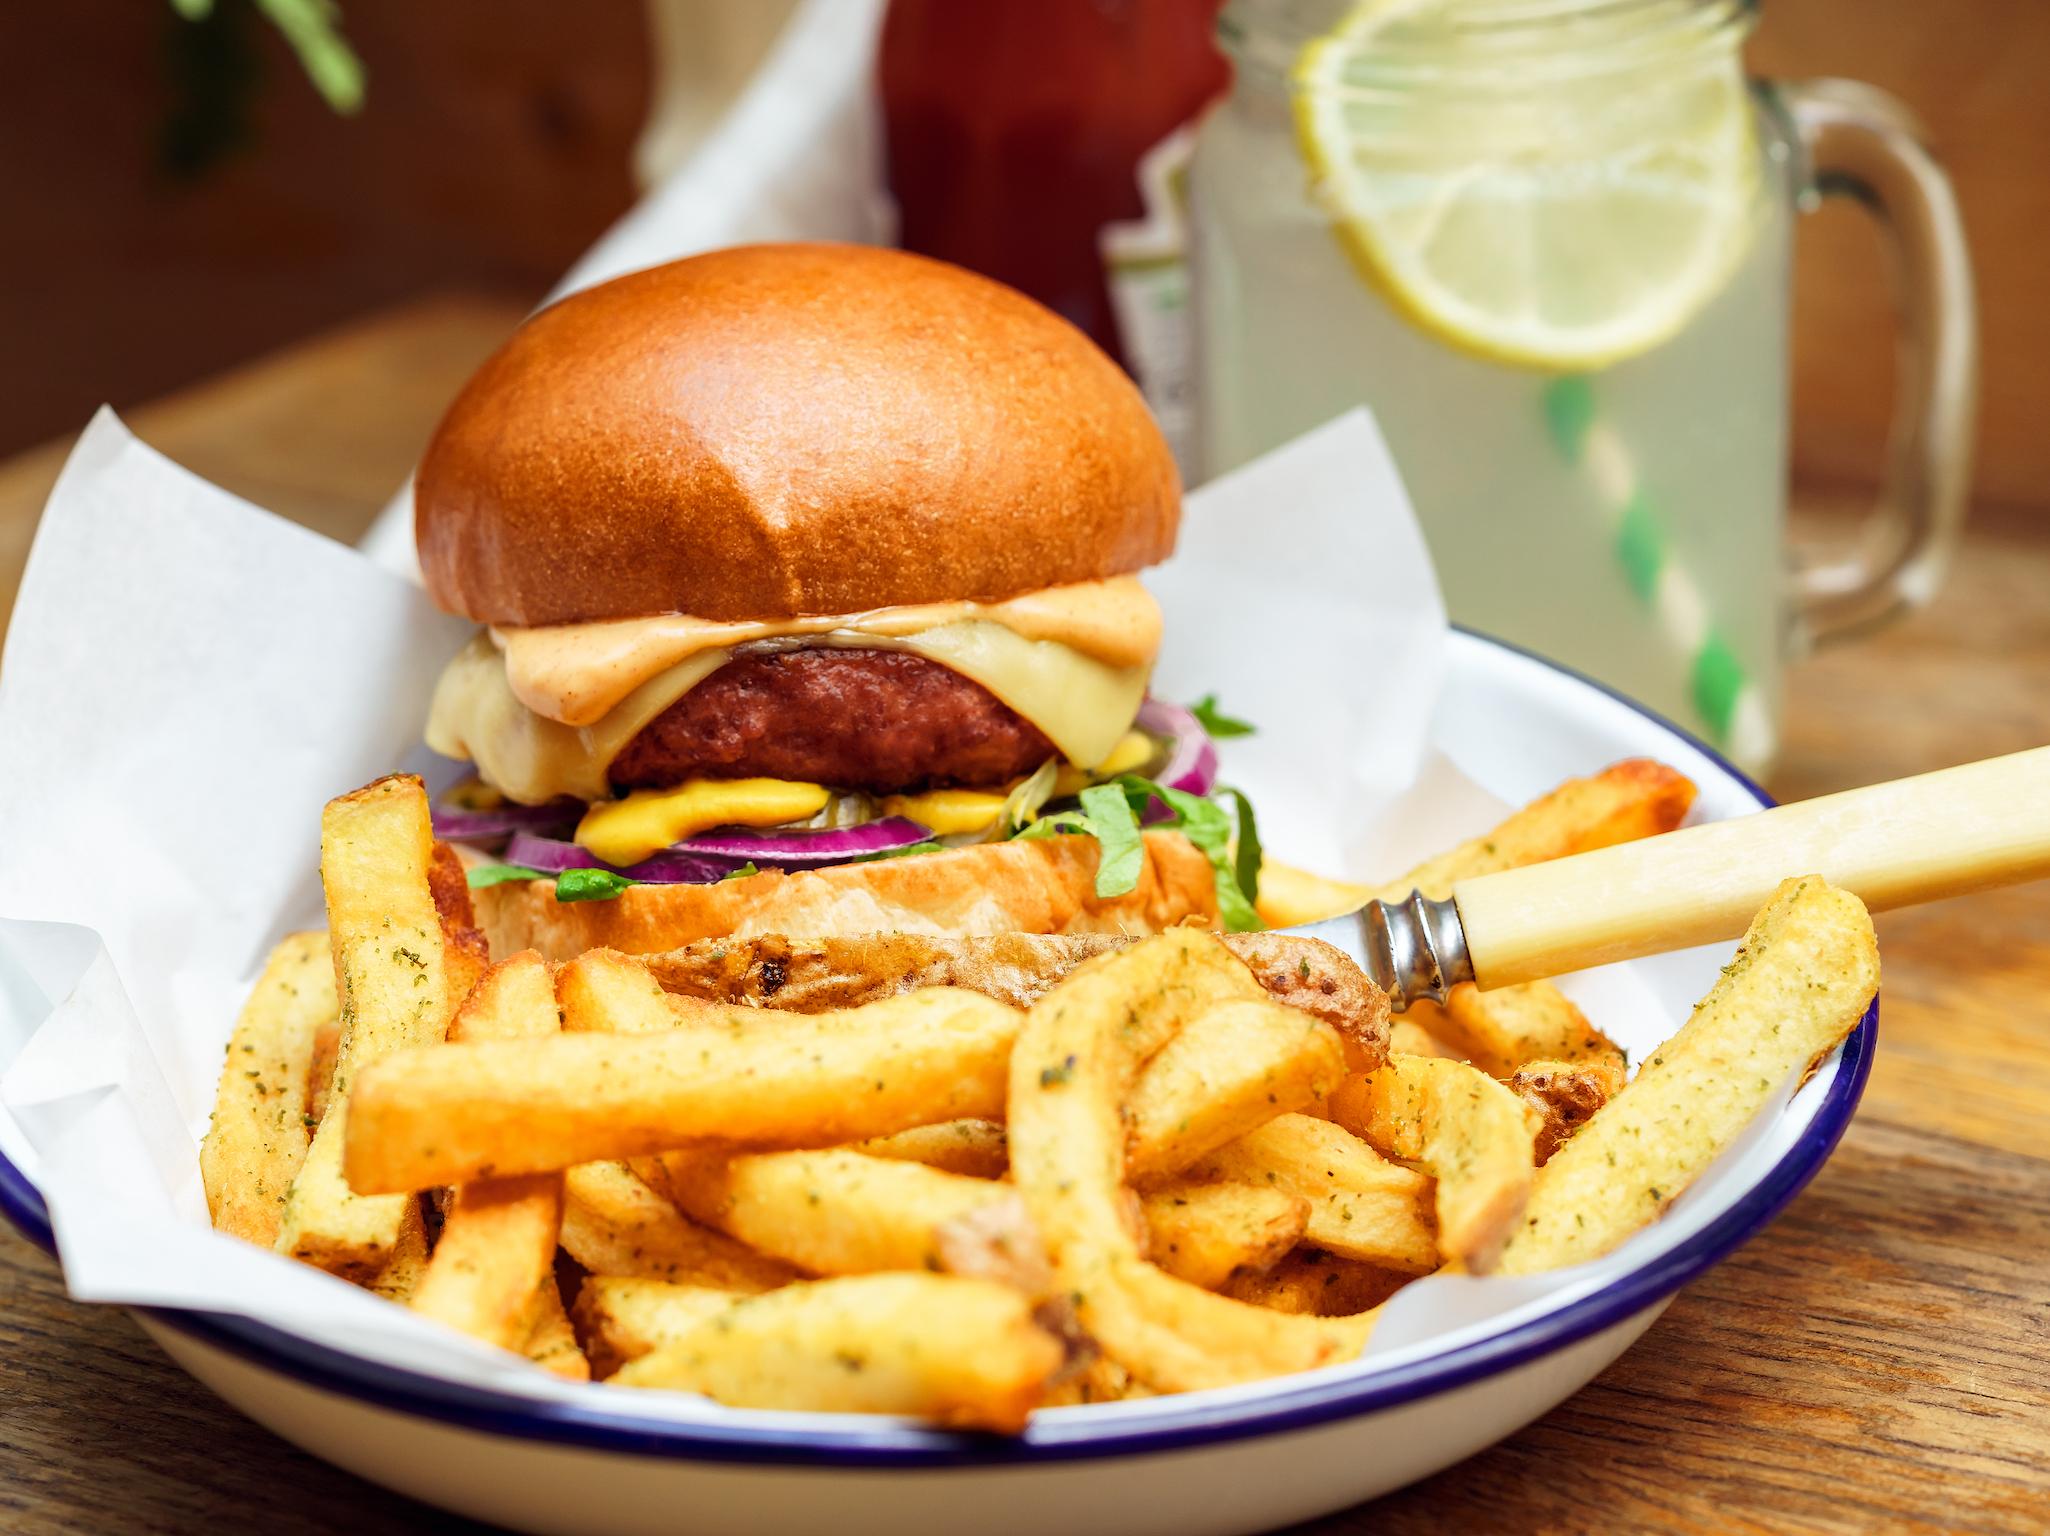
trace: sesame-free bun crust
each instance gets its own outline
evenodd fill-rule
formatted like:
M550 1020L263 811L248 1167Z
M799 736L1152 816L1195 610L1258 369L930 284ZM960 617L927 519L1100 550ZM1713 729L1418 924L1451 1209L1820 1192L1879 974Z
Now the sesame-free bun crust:
M1069 323L1009 288L943 263L875 247L800 244L733 247L628 275L568 297L532 316L470 381L441 422L416 479L416 536L428 590L442 606L482 622L527 626L675 612L722 620L828 614L951 599L994 600L1045 587L1134 572L1172 551L1180 487L1169 452L1137 391L1115 364Z
M799 940L887 933L937 935L1155 933L1191 917L1216 919L1213 875L1204 856L1178 831L1146 832L1145 857L1135 889L1120 898L1098 898L1093 891L1098 845L1092 837L1068 836L987 844L910 857L788 873L772 871L710 885L635 885L611 899L558 904L548 880L504 882L473 892L478 918L497 957L532 948L551 960L566 960L598 946L640 955L672 949L703 939L776 934Z

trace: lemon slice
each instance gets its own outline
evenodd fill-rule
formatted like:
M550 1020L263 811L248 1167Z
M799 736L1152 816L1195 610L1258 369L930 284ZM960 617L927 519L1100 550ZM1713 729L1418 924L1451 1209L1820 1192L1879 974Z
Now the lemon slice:
M1735 54L1680 31L1667 38L1625 35L1618 20L1592 17L1533 56L1501 28L1461 24L1459 0L1362 0L1336 29L1304 47L1293 70L1297 140L1313 175L1313 190L1363 274L1414 322L1448 343L1499 361L1556 369L1593 369L1644 352L1680 331L1722 287L1750 244L1762 182L1750 100ZM1627 68L1560 70L1566 60L1593 64L1628 54Z

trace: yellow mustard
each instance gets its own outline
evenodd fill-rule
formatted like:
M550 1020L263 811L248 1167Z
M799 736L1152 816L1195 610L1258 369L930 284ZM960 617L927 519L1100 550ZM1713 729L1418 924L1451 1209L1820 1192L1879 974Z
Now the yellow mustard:
M773 827L807 819L826 807L831 793L819 784L763 778L729 780L694 779L669 789L635 791L620 799L591 805L575 832L575 841L609 865L634 864L679 840L721 826Z
M1136 770L1144 766L1159 750L1155 741L1143 732L1131 729L1120 739L1102 763L1092 770L1086 770L1071 763L1062 763L1053 791L1056 796L1074 795L1090 784Z
M938 837L983 831L994 824L1006 804L1006 795L959 789L942 789L920 794L889 796L882 803L886 814L906 817L923 825Z

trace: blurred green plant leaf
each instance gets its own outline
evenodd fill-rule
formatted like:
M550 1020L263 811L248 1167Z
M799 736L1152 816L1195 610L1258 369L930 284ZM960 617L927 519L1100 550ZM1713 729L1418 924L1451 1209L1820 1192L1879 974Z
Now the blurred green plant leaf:
M350 116L361 109L365 92L365 73L360 59L339 31L341 12L334 0L252 0L258 10L274 25L295 53L310 82L335 112ZM203 23L214 15L216 0L169 0L175 13L188 22Z
M361 109L364 97L364 71L361 61L339 31L340 11L334 0L256 0L257 7L269 18L292 47L312 84L335 111L349 116Z

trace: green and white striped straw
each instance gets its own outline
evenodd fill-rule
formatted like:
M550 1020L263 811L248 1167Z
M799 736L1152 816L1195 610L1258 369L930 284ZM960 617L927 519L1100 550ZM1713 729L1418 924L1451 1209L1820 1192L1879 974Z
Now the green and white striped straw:
M1773 756L1776 732L1762 693L1715 625L1708 599L1689 571L1673 555L1661 513L1640 481L1632 455L1613 426L1599 418L1592 386L1586 376L1568 375L1548 381L1542 395L1543 412L1554 445L1566 463L1584 469L1592 483L1600 509L1610 521L1612 548L1621 574L1688 666L1690 702L1712 741L1745 767L1763 766Z

